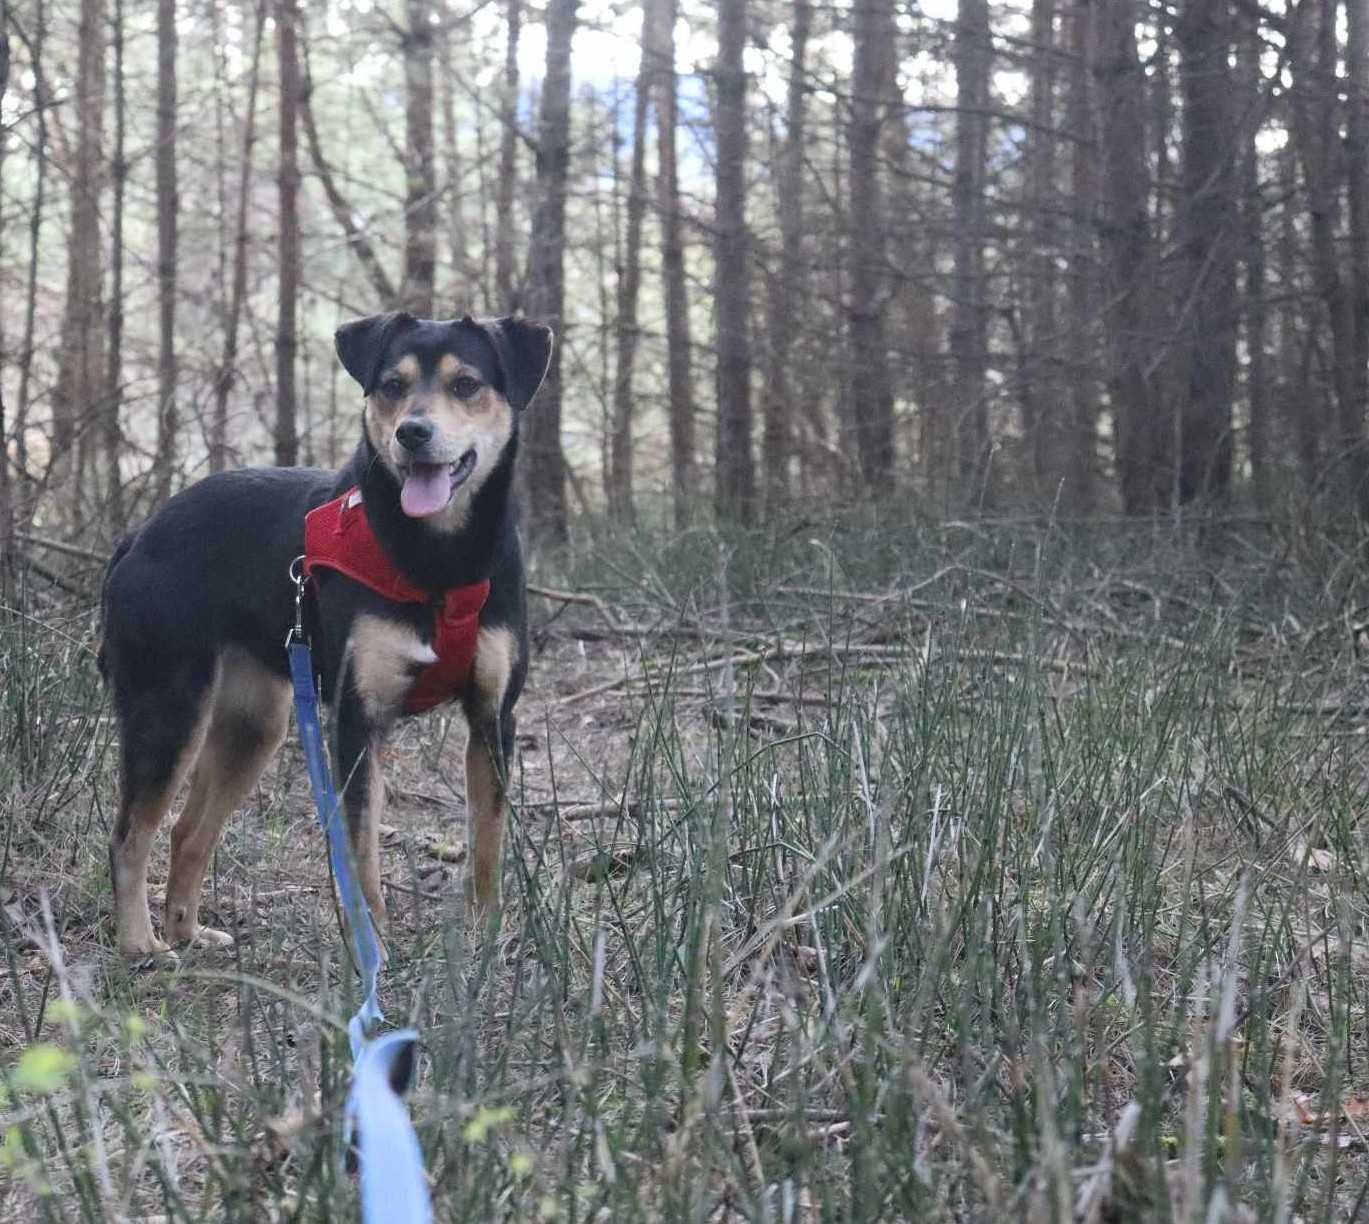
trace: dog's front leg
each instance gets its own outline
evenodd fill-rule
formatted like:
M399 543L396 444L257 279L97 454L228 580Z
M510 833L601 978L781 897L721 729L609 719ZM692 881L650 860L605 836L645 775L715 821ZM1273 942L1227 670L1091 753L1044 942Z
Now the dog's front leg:
M465 758L465 774L470 852L469 898L479 910L487 911L496 906L500 897L505 795L506 758L502 748L498 711L491 717L478 715L471 723Z
M351 849L361 888L379 931L385 928L387 912L382 892L379 859L379 834L384 802L384 783L380 760L383 735L380 728L372 725L355 693L346 693L338 704L335 764Z
M477 908L487 912L499 903L502 872L502 839L505 819L506 785L514 735L513 703L517 695L510 683L518 667L519 641L507 627L483 626L479 633L471 685L462 702L469 729L465 763L465 776L470 850L468 896Z

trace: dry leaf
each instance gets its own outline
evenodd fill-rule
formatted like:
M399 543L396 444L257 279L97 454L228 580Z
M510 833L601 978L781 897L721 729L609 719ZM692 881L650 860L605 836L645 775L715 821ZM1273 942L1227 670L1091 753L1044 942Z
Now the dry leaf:
M428 843L426 850L429 855L443 862L460 863L465 860L467 853L466 847L444 842L433 841Z
M1290 847L1290 856L1293 863L1300 866L1305 862L1310 872L1323 874L1331 872L1335 865L1335 858L1331 851L1323 847L1312 847L1305 841L1299 840Z

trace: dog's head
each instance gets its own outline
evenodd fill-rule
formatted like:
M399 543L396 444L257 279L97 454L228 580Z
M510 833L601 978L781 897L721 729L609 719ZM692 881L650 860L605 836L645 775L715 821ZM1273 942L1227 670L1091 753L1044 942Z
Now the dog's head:
M517 433L518 418L541 385L550 361L553 337L548 326L510 317L494 319L420 320L402 311L364 318L342 326L335 335L336 350L345 369L361 385L366 397L365 430L371 446L399 484L401 508L413 518L460 521L471 499L499 464Z

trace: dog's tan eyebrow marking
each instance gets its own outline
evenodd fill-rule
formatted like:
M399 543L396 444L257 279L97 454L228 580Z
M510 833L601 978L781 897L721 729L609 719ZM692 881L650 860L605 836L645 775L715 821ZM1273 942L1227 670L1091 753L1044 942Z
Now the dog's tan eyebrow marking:
M444 382L463 375L471 376L484 383L478 370L464 363L458 358L451 354L444 354L439 358L438 375Z
M417 358L412 354L406 354L393 365L383 371L378 381L382 382L386 379L392 377L399 377L411 384L417 381L422 373Z

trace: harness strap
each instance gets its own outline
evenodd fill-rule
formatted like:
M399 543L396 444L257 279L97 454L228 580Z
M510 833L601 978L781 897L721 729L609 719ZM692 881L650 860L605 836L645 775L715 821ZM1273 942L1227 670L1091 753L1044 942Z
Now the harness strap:
M309 512L305 519L304 573L311 576L317 568L334 569L394 602L434 606L433 646L438 659L419 673L405 697L403 710L410 714L420 713L453 699L467 687L476 652L480 614L490 594L489 579L447 590L439 598L410 582L385 553L366 518L361 491L355 487Z

